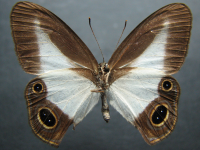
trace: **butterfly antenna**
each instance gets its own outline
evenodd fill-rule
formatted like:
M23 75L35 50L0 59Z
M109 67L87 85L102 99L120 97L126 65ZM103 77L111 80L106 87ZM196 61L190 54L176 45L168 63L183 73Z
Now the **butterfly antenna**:
M104 57L101 49L95 35L92 28L91 23L91 18L89 16L89 24L92 32L96 41L101 52L103 58L103 62L105 62L104 59Z
M117 43L115 50L116 50L121 38L126 27L127 21L128 20L125 20L125 24L121 35Z

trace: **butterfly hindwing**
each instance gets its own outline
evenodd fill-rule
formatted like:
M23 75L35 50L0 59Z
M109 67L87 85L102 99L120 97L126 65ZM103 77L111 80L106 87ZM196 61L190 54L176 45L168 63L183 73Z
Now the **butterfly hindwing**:
M82 69L62 69L60 70L53 71L45 73L30 81L26 89L25 96L27 100L30 124L35 134L39 137L44 141L49 143L55 146L58 146L62 139L69 126L73 123L75 127L89 112L97 103L101 94L94 92L90 92L96 87L93 82L82 76L80 73L84 74L88 73ZM76 73L79 72L79 74Z
M161 71L155 69L139 68L122 68L120 72L126 71L126 75L122 76L115 81L114 81L107 92L107 97L111 104L124 118L138 129L147 143L151 145L155 144L164 138L172 131L177 120L177 109L180 92L180 88L178 83L173 77L166 75ZM166 108L166 114L162 116L159 123L156 122L157 109L161 106ZM154 113L156 117L152 117ZM112 76L116 76L115 74Z

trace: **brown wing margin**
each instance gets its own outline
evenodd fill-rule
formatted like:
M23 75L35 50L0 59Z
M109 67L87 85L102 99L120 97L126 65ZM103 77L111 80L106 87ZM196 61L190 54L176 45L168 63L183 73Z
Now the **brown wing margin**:
M73 119L69 119L68 115L66 114L53 103L48 100L47 99L47 88L45 84L42 79L36 78L32 80L31 80L27 86L25 92L25 97L27 101L27 105L29 116L29 122L33 132L37 136L43 141L53 146L58 147L68 128L73 122ZM41 88L35 89L36 86Z
M154 39L157 33L159 33L165 25L169 21L168 28L169 35L167 39L166 52L167 57L165 57L165 64L164 69L166 73L171 74L175 73L179 70L183 63L186 56L189 42L192 20L192 15L188 7L184 4L178 3L173 3L175 4L170 4L160 9L151 15L147 18L141 23L130 33L113 54L108 63L111 69L115 69L128 64L135 59L140 56L151 43Z
M68 26L60 19L55 15L46 9L36 4L29 2L19 2L13 7L10 18L11 24L12 33L15 45L15 49L21 65L26 72L33 74L37 74L39 69L40 64L39 59L37 56L39 50L38 49L37 38L34 32L36 27L38 27L46 33L47 33L51 41L59 48L61 52L71 60L96 72L97 72L98 64L96 60L93 55L88 48L80 38L74 33L72 29ZM40 26L34 22L36 19L40 22ZM26 56L26 58L23 57Z
M174 78L170 76L167 76L162 78L158 86L159 97L153 100L145 109L135 120L133 123L142 135L144 139L149 145L153 145L159 142L165 138L174 130L178 117L178 103L180 95L180 87L178 83ZM163 85L168 82L168 83L171 83L171 88L167 88ZM162 121L158 122L155 120L155 116L162 118ZM159 109L160 106L166 108L161 110L162 112ZM166 110L166 115L161 114L163 112L164 114L164 110Z

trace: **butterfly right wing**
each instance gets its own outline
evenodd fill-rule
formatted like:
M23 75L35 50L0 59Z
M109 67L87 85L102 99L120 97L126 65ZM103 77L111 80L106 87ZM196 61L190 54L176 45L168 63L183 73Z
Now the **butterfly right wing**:
M150 68L157 69L163 71L167 74L173 74L177 72L181 67L184 61L186 56L190 37L191 33L192 21L192 15L190 9L184 4L178 3L174 3L163 7L148 17L135 28L125 39L119 46L110 59L108 63L112 71L113 70L118 68L129 67L135 67Z
M186 57L191 31L192 15L189 9L185 4L177 3L165 6L154 13L147 18L134 29L120 45L114 53L108 63L111 69L111 74L109 80L110 87L107 91L107 97L111 104L124 118L138 129L147 143L151 145L155 144L169 135L174 129L177 119L178 102L180 95L180 88L178 82L170 75L177 72L181 67Z
M142 135L144 139L148 144L153 145L157 143L167 137L173 130L175 126L177 119L177 114L178 102L180 95L180 88L178 82L172 77L168 75L164 74L164 72L155 69L141 68L134 68L130 67L130 68L117 69L113 76L118 78L110 86L106 93L108 99L110 103L124 118L138 129Z

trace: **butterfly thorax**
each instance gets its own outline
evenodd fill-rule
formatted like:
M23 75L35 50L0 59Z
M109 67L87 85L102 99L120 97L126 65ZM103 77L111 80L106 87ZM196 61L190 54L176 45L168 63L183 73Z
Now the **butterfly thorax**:
M100 90L100 91L104 92L108 87L109 86L108 82L108 78L110 74L110 69L108 64L104 62L102 64L101 62L98 66L98 71L97 82L98 80L97 85Z

